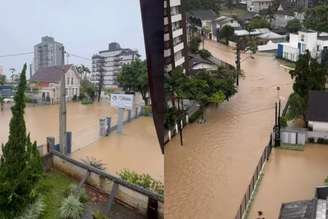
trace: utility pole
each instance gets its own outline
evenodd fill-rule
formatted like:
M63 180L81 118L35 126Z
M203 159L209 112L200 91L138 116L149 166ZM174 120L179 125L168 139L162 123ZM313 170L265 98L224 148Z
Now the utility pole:
M236 83L238 87L239 85L239 78L241 71L241 54L240 41L238 38L236 49L236 70L237 74Z
M60 152L64 154L66 154L66 123L67 125L66 118L67 114L66 105L66 96L65 77L65 72L64 72L61 78L60 93L60 101L59 120L59 132L60 148Z

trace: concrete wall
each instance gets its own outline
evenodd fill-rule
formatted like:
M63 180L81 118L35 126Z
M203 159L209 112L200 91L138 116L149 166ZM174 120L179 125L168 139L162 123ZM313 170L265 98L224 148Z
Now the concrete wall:
M309 128L310 126L313 130L314 131L324 132L328 132L328 122L321 122L309 121Z
M120 185L118 191L116 198L117 199L122 202L133 208L140 213L146 215L147 213L148 197L145 195L133 190L126 187ZM52 162L53 168L57 169L66 174L80 180L83 179L87 172L86 170L72 163L67 161L60 157L54 155L52 158ZM86 182L88 184L92 186L96 187L109 194L111 193L113 185L113 181L109 179L94 173L91 173ZM158 201L159 218L164 218L164 204Z

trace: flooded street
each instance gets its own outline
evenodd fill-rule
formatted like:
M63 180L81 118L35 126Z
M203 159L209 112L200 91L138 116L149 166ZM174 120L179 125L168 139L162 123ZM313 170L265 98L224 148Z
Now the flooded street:
M99 119L107 116L112 117L113 122L116 123L117 114L115 109L111 107L108 103L103 102L90 105L83 105L79 103L67 103L67 130L72 132L73 140L73 151L92 143L99 138ZM45 106L27 106L25 110L25 119L28 132L30 132L32 140L36 140L38 145L46 143L46 138L50 136L56 138L56 143L59 142L59 105L49 105ZM11 116L11 110L8 108L0 113L0 144L7 141L9 130L9 123Z
M280 96L285 102L291 91L292 82L288 73L272 55L264 54L257 54L254 59L248 59L241 63L246 77L240 81L239 93L234 96L230 101L223 104L217 108L213 107L208 109L206 113L208 121L206 124L193 124L184 129L184 146L180 146L178 137L167 145L165 155L165 182L166 188L165 203L166 207L165 218L200 218L217 218L228 219L234 217L263 150L269 140L269 136L274 122L274 103L277 99L276 86L281 87ZM215 56L231 64L235 63L235 51L231 48L212 42L206 42L205 47Z
M126 125L125 124L123 135L112 133L109 137L105 137L94 143L84 148L73 153L72 157L77 160L84 159L87 157L92 157L102 161L105 165L107 171L113 174L115 174L124 168L135 171L139 173L147 173L156 179L164 182L164 157L161 152L153 123L153 119L150 117L141 117Z
M256 218L258 210L263 211L265 218L272 219L278 218L280 209L282 203L303 200L309 200L314 198L315 187L323 185L325 179L328 175L327 167L328 165L328 145L306 145L304 151L279 150L274 149L269 161L266 165L264 171L264 176L259 187L248 218L251 219Z
M72 149L74 158L79 159L84 159L88 157L103 161L108 172L115 174L120 170L126 168L133 170L139 173L147 173L159 180L163 181L164 169L164 158L161 152L155 131L153 121L151 117L141 117L125 125L122 135L118 135L114 132L109 137L99 138L99 118L112 117L112 124L116 124L117 116L117 111L105 102L89 105L83 105L79 103L71 103L67 104L67 130L72 131L73 141ZM49 106L28 106L25 111L25 119L27 128L31 135L32 139L37 141L38 145L45 144L47 136L54 136L57 144L59 133L58 122L59 114L58 116L59 105L51 105ZM0 144L7 141L9 129L9 122L12 115L8 107L5 111L0 112Z

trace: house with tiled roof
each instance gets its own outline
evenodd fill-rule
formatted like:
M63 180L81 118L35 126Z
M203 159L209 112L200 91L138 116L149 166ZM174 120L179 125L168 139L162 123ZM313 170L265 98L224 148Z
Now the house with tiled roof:
M38 91L33 95L33 99L35 99L39 102L58 103L60 99L60 86L61 80L65 79L66 95L66 99L69 100L79 97L80 93L80 77L76 70L75 65L66 65L62 66L56 66L41 68L31 77L30 82L32 89Z

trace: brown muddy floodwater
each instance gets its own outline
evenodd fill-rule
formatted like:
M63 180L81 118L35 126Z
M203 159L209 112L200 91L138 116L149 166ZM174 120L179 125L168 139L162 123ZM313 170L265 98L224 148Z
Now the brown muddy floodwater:
M173 219L177 218L214 219L230 219L235 216L244 193L249 183L258 161L265 146L269 140L269 135L272 130L274 119L274 103L277 99L276 87L281 86L280 97L285 102L291 91L292 82L288 72L281 67L279 62L272 55L262 54L257 54L254 59L247 59L241 64L246 77L240 81L239 93L234 96L230 101L223 104L217 108L213 107L208 109L207 114L208 123L204 124L193 124L184 129L184 146L180 146L178 137L167 145L165 155L165 218ZM231 64L235 62L235 51L228 47L207 41L204 46L215 56Z
M323 185L325 179L328 175L327 166L328 168L328 145L309 145L311 144L305 146L305 151L295 151L274 149L269 161L266 165L264 171L264 176L259 187L248 218L251 219L255 219L257 215L257 211L263 211L265 218L272 219L278 219L280 208L282 203L303 200L309 200L314 198L314 193L315 187Z
M112 124L116 124L117 116L117 111L105 102L83 105L79 103L71 103L67 104L67 130L72 131L73 143L72 149L74 158L80 159L84 159L88 157L103 161L106 166L106 170L113 174L122 169L126 168L131 169L140 173L147 173L157 179L163 181L164 165L164 159L158 143L152 118L147 118L141 117L124 126L124 130L122 135L118 135L114 133L107 137L103 138L99 138L99 118L112 117ZM25 111L25 119L28 131L30 132L32 139L37 141L38 145L45 144L47 136L52 136L56 138L56 143L58 143L59 128L58 127L58 115L59 105L51 105L49 106L28 106ZM8 106L4 111L0 112L0 144L7 141L9 129L9 122L11 117L11 113Z

